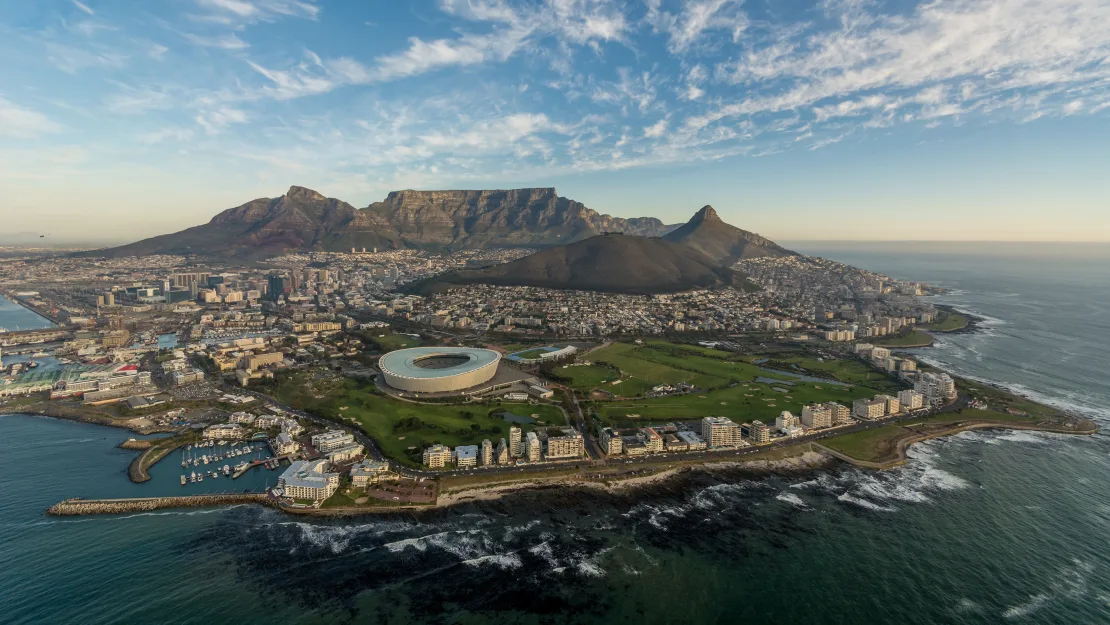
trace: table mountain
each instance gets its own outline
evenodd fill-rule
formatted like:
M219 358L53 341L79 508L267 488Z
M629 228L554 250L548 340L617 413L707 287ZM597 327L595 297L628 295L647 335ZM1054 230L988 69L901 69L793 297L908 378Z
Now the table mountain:
M558 196L554 188L464 191L391 191L385 200L361 209L302 187L292 186L286 194L277 198L261 198L222 212L206 224L119 247L85 253L90 256L125 256L164 253L255 259L295 251L345 251L354 248L410 248L440 250L497 247L544 247L579 240L610 231L655 237L674 229L653 218L623 219L600 214L575 201Z
M707 205L701 209L684 225L666 234L663 238L668 241L685 244L703 253L718 263L728 266L737 261L751 258L792 256L796 254L759 235L735 227L721 220L712 206Z
M558 289L640 294L677 292L701 288L716 288L730 286L753 289L742 274L722 265L691 246L659 239L610 233L543 250L514 261L482 269L453 271L410 285L414 292L431 293L462 284L488 284L506 286L528 286Z

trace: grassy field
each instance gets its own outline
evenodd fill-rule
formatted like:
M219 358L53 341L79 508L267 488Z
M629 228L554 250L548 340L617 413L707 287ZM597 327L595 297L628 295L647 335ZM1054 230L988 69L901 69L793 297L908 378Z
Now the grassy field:
M937 322L923 326L925 329L943 332L949 332L959 330L967 327L969 321L967 317L963 315L949 313L943 315Z
M620 378L619 373L611 369L595 365L581 365L579 366L566 366L557 368L553 371L558 375L569 380L568 386L575 389L588 390L602 386L609 382Z
M859 460L871 462L881 462L889 460L895 456L897 441L911 433L907 429L898 425L888 425L871 429L835 437L822 441L824 446Z
M803 405L814 402L836 401L849 406L853 400L877 394L874 389L858 386L846 387L826 384L798 383L792 386L781 385L776 387L786 389L786 393L776 391L768 384L745 382L729 388L689 395L631 401L599 403L596 410L604 423L620 425L644 421L658 422L679 419L696 419L708 416L725 416L742 423L757 419L771 423L784 409L799 415Z
M922 347L932 345L933 339L928 333L915 329L905 335L879 339L873 342L874 344L889 347Z
M828 377L844 383L866 386L884 392L898 391L904 387L885 374L876 370L867 364L855 358L831 359L820 359L814 356L776 356L764 366L771 368L810 374L815 377Z
M698 356L682 356L674 355L656 347L643 347L622 343L615 344L589 354L592 362L604 362L620 369L624 380L617 386L610 384L604 387L625 396L634 396L650 390L653 385L687 383L706 388L727 384L727 379L713 374L708 369L728 366L724 362ZM707 361L712 366L708 366L698 360Z
M502 437L508 438L510 424L499 417L490 417L489 411L501 409L524 415L538 414L546 424L562 426L565 420L559 408L548 405L514 404L492 405L452 405L416 404L395 400L372 392L373 386L352 380L336 380L306 385L303 377L282 382L274 395L292 406L323 416L352 419L377 441L387 456L409 465L419 465L419 457L409 453L412 446L418 451L431 444L439 443L451 446L480 443L486 437L495 442ZM520 425L525 432L534 428L530 425Z
M423 340L404 334L400 334L386 333L383 337L376 334L370 334L371 339L375 342L382 351L391 351L404 348L417 347L423 345Z

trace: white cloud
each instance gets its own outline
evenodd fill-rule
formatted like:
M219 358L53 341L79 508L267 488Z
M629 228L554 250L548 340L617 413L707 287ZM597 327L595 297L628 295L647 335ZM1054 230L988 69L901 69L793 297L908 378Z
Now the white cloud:
M733 41L738 40L748 26L748 18L740 8L741 1L735 0L684 0L680 12L676 14L661 9L661 0L648 0L648 13L645 19L657 33L665 33L668 37L668 50L674 53L682 53L698 46L707 30L728 30Z
M668 119L662 119L655 123L644 128L644 136L650 138L657 138L664 135L668 126Z
M31 139L49 133L55 133L61 131L61 126L44 115L36 111L20 107L0 96L0 136L18 139Z
M76 0L72 0L73 4L80 10L89 15L95 15L95 11L85 4Z
M205 36L189 33L184 33L183 36L192 43L200 46L232 51L245 49L250 47L250 44L242 40L234 33L212 36Z
M197 124L204 128L205 132L210 135L218 134L227 126L234 124L240 124L248 122L248 116L243 110L225 106L202 113L196 116L195 120Z
M316 19L320 9L312 1L290 0L196 0L196 4L207 13L203 16L207 21L231 25L255 23L261 21L273 21L285 17Z
M866 15L867 3L842 3L842 28L821 32L798 31L768 47L752 51L720 68L728 80L760 95L729 103L688 119L687 126L696 129L729 117L793 110L812 106L826 99L883 92L889 95L908 90L960 85L959 93L969 100L983 102L1019 89L1053 93L1064 86L1104 83L1110 75L1110 4L1100 0L955 0L922 4L911 15ZM954 104L918 101L922 107L933 106L933 113L955 111ZM781 91L771 85L785 82L789 86Z

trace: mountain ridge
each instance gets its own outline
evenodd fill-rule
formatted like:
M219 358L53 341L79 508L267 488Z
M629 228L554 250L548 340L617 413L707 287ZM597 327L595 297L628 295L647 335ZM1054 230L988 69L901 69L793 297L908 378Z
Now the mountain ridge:
M217 213L205 224L121 246L85 252L86 256L124 256L169 253L256 259L293 251L342 251L365 248L397 249L410 248L444 251L459 249L511 247L546 247L581 240L606 232L623 232L640 236L661 236L675 228L653 217L621 218L599 213L581 203L558 195L554 187L498 190L404 190L390 192L384 200L359 208L296 184L278 198L259 198Z

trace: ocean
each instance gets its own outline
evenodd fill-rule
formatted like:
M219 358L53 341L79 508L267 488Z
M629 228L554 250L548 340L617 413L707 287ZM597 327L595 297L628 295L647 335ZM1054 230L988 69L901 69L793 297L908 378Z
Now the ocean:
M971 432L913 447L908 465L882 474L843 467L802 476L688 475L632 496L550 489L430 513L333 521L307 521L252 506L84 518L47 518L42 510L63 497L128 496L149 485L129 485L124 470L132 453L114 448L127 432L27 416L0 416L0 623L725 623L1110 624L1110 438L1044 434ZM796 246L798 250L953 289L939 299L983 317L978 332L948 335L920 355L960 374L998 382L1110 424L1110 385L1105 378L1110 277L1103 247L1075 253L988 246L946 253L923 246Z

